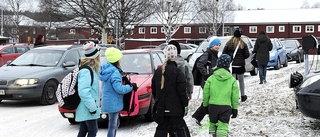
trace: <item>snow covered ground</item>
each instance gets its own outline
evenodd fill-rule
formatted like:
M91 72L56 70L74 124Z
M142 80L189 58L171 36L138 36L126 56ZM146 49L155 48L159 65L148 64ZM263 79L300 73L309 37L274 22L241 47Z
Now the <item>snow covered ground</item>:
M279 70L268 69L267 74L267 83L260 85L258 76L250 76L246 72L245 77L246 93L249 99L245 102L239 102L239 114L237 118L231 119L229 128L231 137L306 137L320 137L320 120L309 118L302 115L295 107L294 92L288 86L290 73L297 71L304 74L304 63L297 64L294 62L290 62L288 67L284 67ZM78 131L79 125L70 125L66 119L62 118L57 109L57 105L42 106L34 102L4 101L0 103L0 137L26 137L24 136L41 137L45 136L52 137L63 137L76 136ZM144 117L136 117L129 121L123 120L117 134L117 137L153 137L157 124L154 122L150 123L144 122ZM190 103L189 108L189 112L185 119L189 128L192 137L209 137L207 126L199 127L191 120L191 116L202 101L202 92L199 87L195 86L194 91L193 98ZM98 137L106 136L107 128L99 127ZM201 122L206 126L207 117ZM316 67L314 63L313 69Z

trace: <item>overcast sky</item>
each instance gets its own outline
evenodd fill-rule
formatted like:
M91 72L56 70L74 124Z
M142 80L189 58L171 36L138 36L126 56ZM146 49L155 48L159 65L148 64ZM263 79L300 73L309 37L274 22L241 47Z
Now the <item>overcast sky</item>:
M238 7L239 3L241 5L247 9L255 9L259 8L270 9L286 9L299 8L303 5L304 1L307 1L311 7L314 3L320 2L320 0L234 0L235 3Z

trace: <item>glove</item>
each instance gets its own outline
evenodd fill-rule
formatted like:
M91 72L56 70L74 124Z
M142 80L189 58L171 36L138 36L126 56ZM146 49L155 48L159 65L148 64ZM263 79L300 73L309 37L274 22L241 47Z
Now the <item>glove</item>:
M92 112L90 112L91 115L95 115L96 113L96 111Z
M238 110L236 109L232 109L232 117L230 118L236 118L238 114Z
M125 76L124 77L123 75L122 80L124 83L125 84L130 84L130 83L129 79Z
M186 105L185 110L184 116L186 116L188 113L188 105L187 107Z
M204 107L204 109L207 115L208 114L209 114L208 106L206 107Z
M132 84L130 84L132 88L133 86L133 90L136 91L137 91L138 88L136 83L131 83Z

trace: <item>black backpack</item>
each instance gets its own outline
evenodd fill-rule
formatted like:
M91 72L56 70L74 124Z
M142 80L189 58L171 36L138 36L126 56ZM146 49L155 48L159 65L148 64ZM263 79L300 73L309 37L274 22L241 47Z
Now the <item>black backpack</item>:
M202 75L200 71L197 66L197 64L199 60L203 55L204 53L201 55L196 59L192 69L192 72L194 81L194 85L199 86L201 85ZM208 60L211 61L212 59L212 57L210 56L212 56L209 52L208 54Z
M62 81L58 84L58 87L56 91L56 96L60 107L64 109L71 110L73 110L77 108L81 100L78 93L78 74L81 69L87 69L90 71L91 79L91 87L93 83L93 73L92 69L88 66L81 66L80 68L76 68L71 72L64 77Z

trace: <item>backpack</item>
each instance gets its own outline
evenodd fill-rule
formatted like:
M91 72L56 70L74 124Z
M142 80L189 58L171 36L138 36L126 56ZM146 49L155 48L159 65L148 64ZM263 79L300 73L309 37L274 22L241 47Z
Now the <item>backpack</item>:
M132 91L127 93L123 95L123 108L120 112L121 115L134 116L138 114L139 110L139 103L138 96L136 92L132 90ZM124 86L126 84L131 84L130 80L125 76L126 77L122 77L123 81Z
M78 92L78 74L81 69L87 69L90 71L91 79L91 87L93 83L93 73L92 69L88 66L82 66L78 68L75 68L73 71L66 75L58 85L58 87L56 91L56 96L60 107L64 109L71 110L72 110L76 109L79 104L81 99L80 98Z
M201 55L196 59L192 69L192 73L194 81L194 85L199 86L201 85L202 75L200 71L197 66L197 64L199 60L203 55L204 53ZM208 60L211 61L212 57L210 56L212 56L209 52L208 56Z

